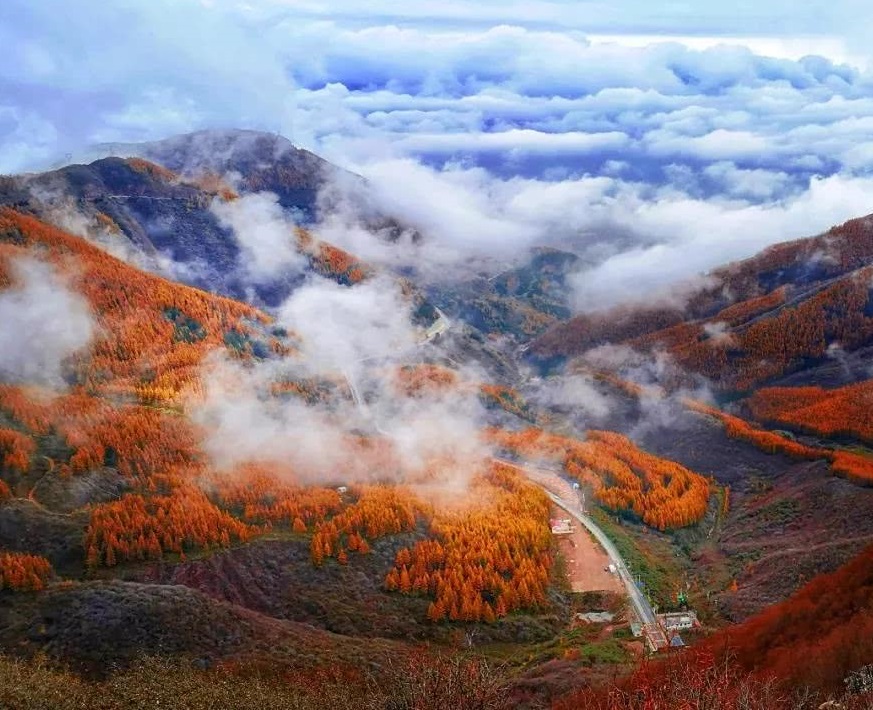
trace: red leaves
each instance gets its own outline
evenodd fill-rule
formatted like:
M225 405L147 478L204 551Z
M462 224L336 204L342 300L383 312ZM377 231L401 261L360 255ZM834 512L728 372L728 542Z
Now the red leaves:
M23 474L28 471L30 464L30 458L35 451L35 444L29 437L16 431L7 429L0 429L0 461L3 467Z
M92 567L102 563L109 567L126 560L156 560L169 552L184 554L184 548L208 549L228 546L234 541L247 541L256 530L217 508L197 487L188 486L173 491L170 495L147 498L136 494L128 495L116 501L96 506L92 511L85 538L88 562Z
M37 591L43 589L53 573L51 564L43 557L28 554L0 552L0 591L7 589L19 591Z

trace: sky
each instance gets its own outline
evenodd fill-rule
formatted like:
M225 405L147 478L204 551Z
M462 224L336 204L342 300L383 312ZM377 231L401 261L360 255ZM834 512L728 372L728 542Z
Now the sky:
M873 209L873 54L865 36L873 10L860 0L737 0L733 2L621 0L444 0L373 0L362 4L336 0L4 0L0 5L0 173L40 169L82 156L91 145L156 139L201 128L251 128L277 132L339 164L374 178L393 206L453 235L484 234L489 248L506 239L533 245L549 234L581 240L604 269L583 278L589 285L609 281L616 295L640 283L655 286L748 254L772 241L806 234ZM421 198L406 201L398 186L410 184L452 202L446 214L422 214ZM581 309L603 301L603 288L581 286L576 302ZM609 229L634 236L619 249L609 239L580 237Z

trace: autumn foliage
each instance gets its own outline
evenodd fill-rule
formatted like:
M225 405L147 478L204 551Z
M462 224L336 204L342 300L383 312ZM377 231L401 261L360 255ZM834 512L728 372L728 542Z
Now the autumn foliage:
M498 407L510 413L522 418L530 418L530 414L528 410L528 406L523 397L514 389L503 385L483 384L480 388L480 397L486 407Z
M312 486L305 487L280 479L270 471L254 465L246 465L235 470L229 475L220 474L213 477L210 487L214 493L214 498L218 505L243 521L264 528L292 529L296 532L303 533L318 523L339 513L343 505L340 495L335 489Z
M16 431L0 428L0 458L3 468L23 473L28 470L31 457L35 450L34 442L29 437Z
M551 537L548 525L549 500L537 487L525 481L510 468L495 463L491 470L476 482L471 498L484 501L470 510L436 513L431 524L430 538L398 552L394 567L385 579L385 589L405 594L419 594L432 598L427 617L432 621L492 621L517 609L534 609L546 605L545 593L549 578Z
M311 558L316 565L321 564L324 558L346 556L348 551L364 554L369 552L369 541L387 535L409 532L415 529L418 517L426 509L409 490L399 487L377 485L364 487L357 491L358 497L357 501L332 518L317 525L310 544Z
M93 567L104 565L110 567L120 562L132 560L157 560L167 553L183 554L185 550L227 547L233 542L249 540L255 530L215 506L200 489L194 486L186 486L172 491L169 495L145 497L138 494L127 495L116 501L95 506L92 511L85 537L88 564Z
M399 393L408 397L422 396L441 392L458 386L459 380L457 373L450 369L434 364L423 363L414 365L407 365L398 369L396 376L396 385Z
M833 472L855 482L868 485L873 484L873 458L848 451L822 448L807 445L788 438L782 435L761 429L740 418L694 400L685 400L686 406L698 413L713 417L722 423L729 437L746 441L771 454L780 453L799 459L816 460L823 459L829 461Z
M543 458L562 462L567 472L581 482L591 487L598 502L611 510L631 512L649 525L662 530L690 525L700 520L706 513L711 486L704 477L676 463L641 451L625 436L610 432L590 431L585 441L550 434L534 427L520 432L491 431L492 439L501 446L523 456Z
M71 457L58 468L61 473L77 474L110 464L129 478L138 478L141 485L153 485L159 479L165 481L178 480L200 466L196 434L188 420L173 413L135 404L114 404L111 400L88 395L80 389L52 397L48 393L0 384L0 408L25 427L32 436L43 436L52 432L62 436L72 451ZM34 449L33 438L12 431L17 448L16 460L21 466ZM0 432L0 451L3 446L3 436Z
M760 422L774 422L826 437L849 436L873 444L873 381L869 380L834 389L818 387L784 387L764 388L755 392L747 401L753 417Z
M307 231L301 228L297 232L297 242L300 249L309 259L310 264L313 270L321 275L334 280L342 284L350 285L358 283L366 279L372 272L372 268L360 261L351 254L327 242L317 240Z
M712 649L727 648L744 668L772 675L786 682L799 684L805 682L817 687L837 689L850 671L861 668L873 659L873 609L870 605L873 594L873 546L869 548L835 572L817 577L785 601L769 607L751 619L709 640L706 646ZM799 657L805 661L798 665Z
M249 332L248 323L267 323L267 316L251 306L169 281L133 268L85 241L23 214L4 208L0 212L0 265L14 257L32 254L35 250L70 280L72 286L88 300L101 334L89 351L76 358L74 370L79 384L90 392L127 396L148 402L174 402L185 389L197 389L199 368L203 357L209 350L225 345L225 335L230 331ZM196 328L181 328L176 314L184 314L184 324L196 324ZM13 236L9 242L3 242L3 234Z
M28 554L5 552L0 551L0 593L4 590L25 591L37 591L43 589L53 573L51 564L43 557Z

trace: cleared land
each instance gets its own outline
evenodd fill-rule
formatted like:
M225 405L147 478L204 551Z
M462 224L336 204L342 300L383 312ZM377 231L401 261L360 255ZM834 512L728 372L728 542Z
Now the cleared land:
M583 526L574 520L572 533L557 536L559 548L565 559L568 577L573 592L606 591L624 593L624 587L617 575L608 571L609 557ZM552 518L563 518L567 516L566 511L555 506L552 510Z

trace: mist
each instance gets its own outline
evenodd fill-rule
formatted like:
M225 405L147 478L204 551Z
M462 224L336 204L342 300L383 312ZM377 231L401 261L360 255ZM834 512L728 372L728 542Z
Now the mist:
M814 235L870 210L873 179L840 175L809 180L804 189L789 193L779 200L763 202L746 197L706 197L695 193L692 185L680 183L662 188L609 175L585 175L559 180L500 177L482 168L457 165L433 167L411 159L374 161L352 166L368 179L368 191L345 201L336 198L342 191L334 186L325 187L332 208L313 229L319 236L375 264L412 273L425 284L440 284L498 272L527 261L532 247L551 246L580 255L578 272L570 276L567 300L576 313L600 311L620 305L654 301L682 307L688 295L707 283L706 273L727 263L748 257L777 242ZM368 227L361 215L375 212L396 218L408 231L392 239Z
M210 207L221 225L230 230L241 250L241 262L244 276L254 283L263 283L281 276L301 272L307 263L305 257L298 251L294 237L295 223L283 212L276 195L266 192L244 194L238 198L227 201L216 199Z
M413 393L404 392L397 379L401 366L416 366L434 354L421 329L412 325L410 304L394 280L380 277L348 288L313 276L277 309L277 325L287 329L299 344L300 352L287 357L243 363L214 354L202 371L203 395L189 406L193 418L205 432L205 449L217 470L232 475L235 467L250 462L266 464L291 481L313 483L341 483L371 481L405 482L426 490L463 492L469 479L482 468L491 453L478 434L486 421L472 369L459 373L456 385ZM334 394L309 404L295 396L275 396L275 383L303 380L327 383Z
M0 292L0 355L0 380L16 384L36 384L58 389L65 387L64 366L68 359L87 348L96 334L96 327L87 301L70 287L67 281L49 264L29 257L18 257L8 262L12 286Z

